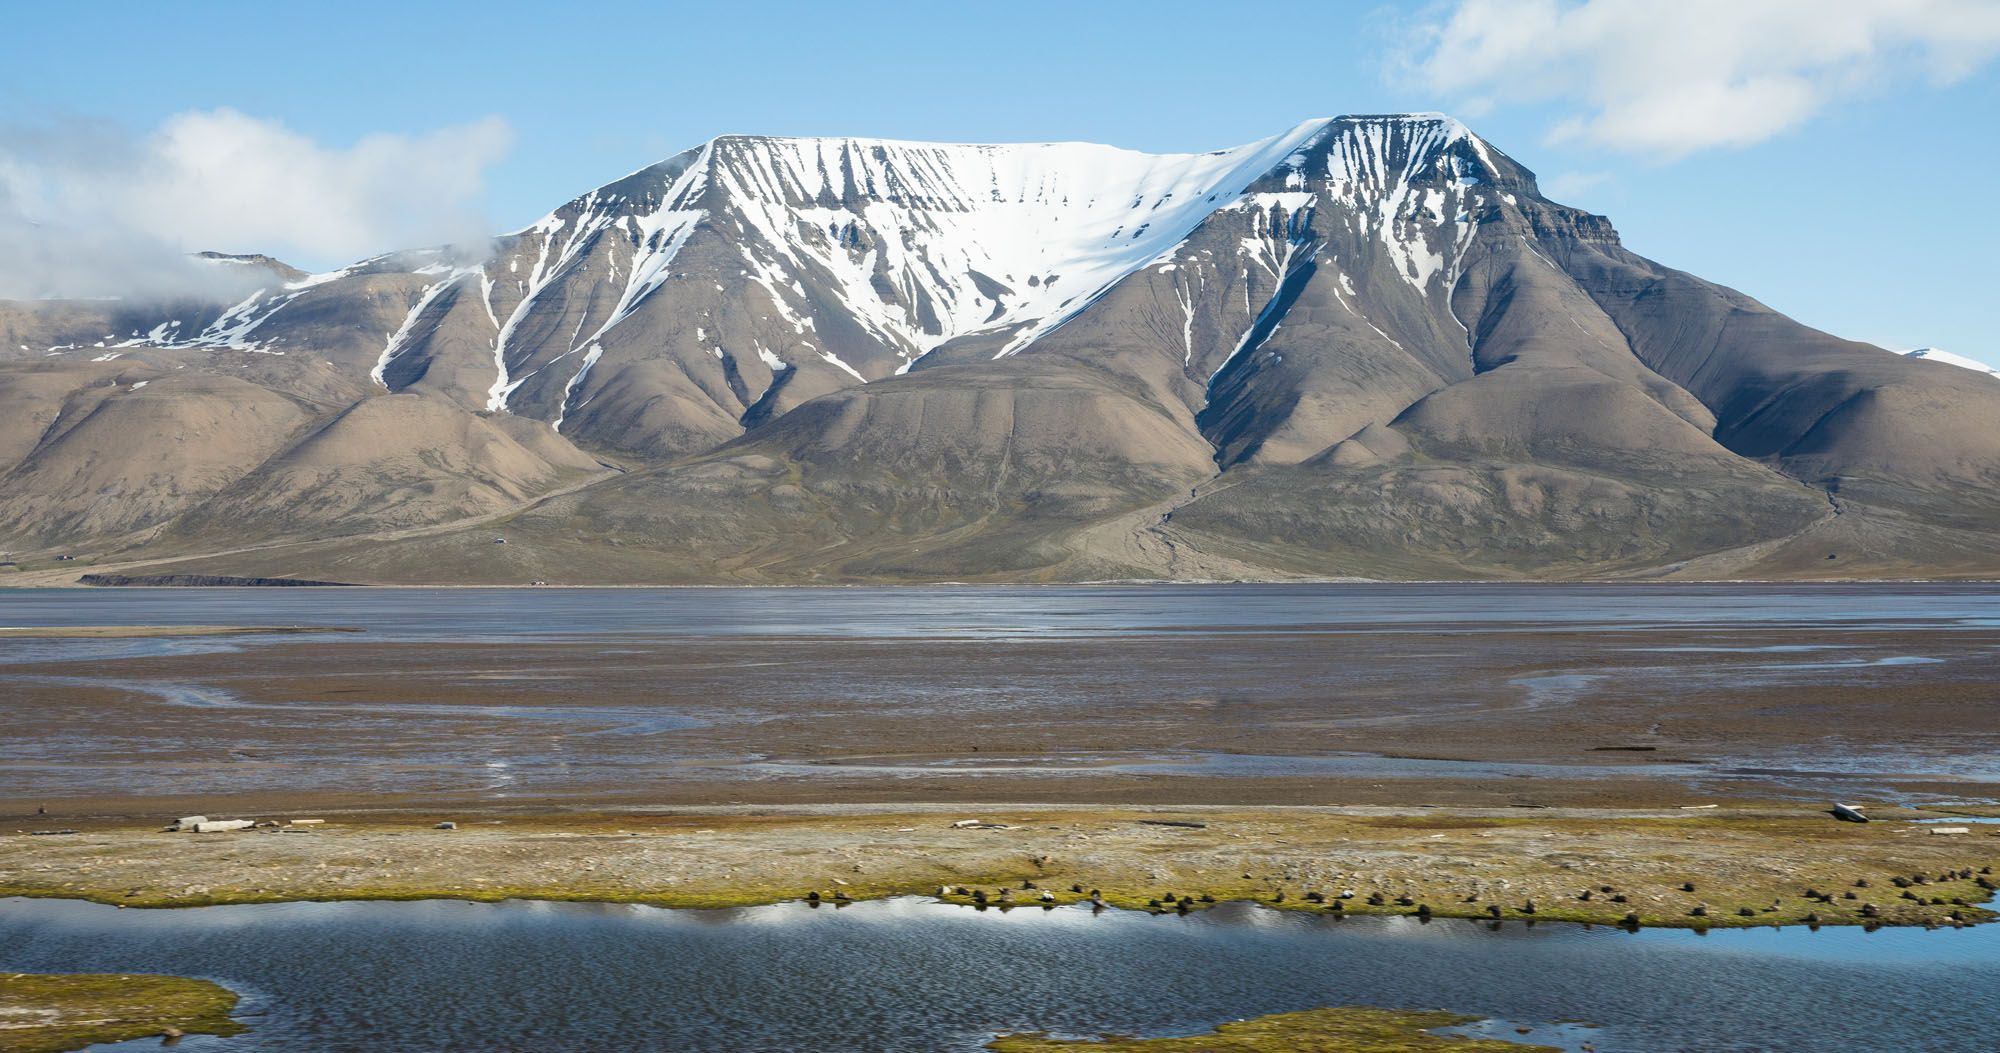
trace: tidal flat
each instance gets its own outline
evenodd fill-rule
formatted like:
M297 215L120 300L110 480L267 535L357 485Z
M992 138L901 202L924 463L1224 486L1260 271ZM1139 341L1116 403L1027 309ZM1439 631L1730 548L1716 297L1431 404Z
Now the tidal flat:
M278 624L353 626L364 633L0 640L0 716L15 733L0 743L0 811L114 815L398 805L476 810L540 801L567 807L746 804L1011 802L1649 807L1734 801L1905 804L2000 801L2000 590L1971 586L1522 586L1495 585L613 590L0 590L0 623L47 626Z
M626 590L0 591L0 623L41 627L0 644L0 798L1 968L141 970L219 979L244 992L254 1033L214 1049L321 1049L352 1005L300 1016L262 986L284 980L282 943L242 937L255 965L119 939L169 915L281 933L319 900L389 940L417 938L435 908L636 911L735 931L781 917L1007 918L1056 926L1036 953L1067 961L1077 916L1166 940L1133 967L1164 971L1176 936L1296 919L1303 962L1344 923L1453 937L1398 964L1422 971L1466 953L1471 932L1509 936L1489 965L1507 971L1551 932L1638 934L1590 968L1637 975L1663 933L1915 936L1944 953L1957 934L1990 933L2000 826L2000 590L1982 586L1499 586L1495 585ZM1670 1050L1693 1034L1720 1050L1749 1020L1677 1024L1667 1003L1583 1037L1550 1030L1561 1019L1621 1016L1599 991L1563 983L1567 1006L1538 995L1483 1000L1482 986L1288 983L1208 1001L1180 974L1180 1001L1001 1013L970 979L937 996L973 1000L945 1024L913 1002L895 1019L764 1022L817 1048L977 1049L1006 1032L1189 1038L1240 1018L1358 1005L1482 1017L1466 1034L1574 1049ZM1849 1048L1954 1048L1938 1016L1903 1005L1827 1018ZM642 1022L697 1049L759 1049L735 1008L670 1005ZM1664 982L1698 991L1728 942L1701 942ZM163 832L168 820L194 814L270 824L214 835ZM1824 1031L1802 1026L1789 1046L1781 1022L1751 1049L1813 1049ZM1004 940L951 965L971 978L1000 971ZM709 968L767 968L733 957L741 940L702 945ZM349 626L365 632L228 633L226 626ZM1850 962L1813 982L1888 982ZM468 984L490 948L429 983ZM1860 805L1875 822L1836 822L1831 802ZM794 956L841 930L804 926ZM1980 938L1967 969L2000 964ZM842 987L832 972L798 982Z

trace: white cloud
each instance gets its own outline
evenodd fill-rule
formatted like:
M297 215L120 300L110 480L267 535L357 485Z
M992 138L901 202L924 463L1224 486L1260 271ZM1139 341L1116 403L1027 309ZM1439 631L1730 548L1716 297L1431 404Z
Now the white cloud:
M1539 180L1539 186L1543 193L1552 199L1567 201L1582 197L1591 191L1612 181L1612 174L1604 171L1566 171Z
M1577 139L1629 152L1674 157L1709 148L1748 145L1797 127L1842 96L1894 79L1919 79L1941 86L1963 78L2000 52L2000 3L1984 0L1455 0L1419 29L1411 70L1425 86L1455 99L1469 113L1508 103L1553 101L1573 111L1552 130L1552 139Z
M513 136L498 117L415 135L372 134L346 147L328 147L274 122L222 109L178 114L141 138L83 122L36 128L0 128L0 283L0 299L57 296L165 296L212 290L222 268L191 263L185 254L201 250L265 253L309 266L355 259L398 248L480 242L490 231L477 212L485 171L506 152Z

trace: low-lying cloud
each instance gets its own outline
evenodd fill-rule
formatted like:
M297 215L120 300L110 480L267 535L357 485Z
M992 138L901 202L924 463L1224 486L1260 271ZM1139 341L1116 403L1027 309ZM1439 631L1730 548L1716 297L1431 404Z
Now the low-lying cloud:
M1419 26L1409 65L1417 80L1473 113L1507 103L1555 102L1571 111L1550 130L1553 141L1582 141L1622 151L1671 158L1711 148L1749 145L1798 127L1839 98L1902 79L1945 85L1960 80L2000 53L2000 4L1982 0L1454 0Z
M0 129L0 298L227 296L246 282L243 270L190 259L199 250L266 254L307 265L350 261L393 249L444 244L482 244L491 231L479 212L485 173L511 146L512 130L498 117L414 135L375 134L344 147L327 147L276 122L222 109L178 114L142 137L87 122Z

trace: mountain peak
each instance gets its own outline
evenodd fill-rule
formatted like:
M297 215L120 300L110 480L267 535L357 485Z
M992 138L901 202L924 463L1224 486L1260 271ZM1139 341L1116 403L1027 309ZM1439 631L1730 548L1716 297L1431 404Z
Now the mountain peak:
M296 281L307 276L306 272L267 255L261 254L237 254L212 251L202 251L192 254L195 258L220 266L239 266L253 268L267 272L286 282Z

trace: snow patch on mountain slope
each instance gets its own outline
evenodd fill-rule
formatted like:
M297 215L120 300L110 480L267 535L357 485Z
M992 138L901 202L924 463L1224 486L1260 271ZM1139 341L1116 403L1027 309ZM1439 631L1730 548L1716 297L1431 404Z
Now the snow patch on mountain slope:
M576 391L584 382L603 353L602 345L592 344L588 349L578 370L565 384L562 399L558 409L558 414L552 423L552 430L560 432L570 410L570 403Z
M578 198L504 241L502 255L471 269L437 251L391 254L258 292L191 338L160 334L175 345L261 350L256 331L297 298L350 275L401 272L437 277L386 343L372 373L378 382L440 287L475 272L494 335L487 409L505 411L511 394L532 375L522 363L573 360L608 343L617 327L677 274L681 251L698 230L712 229L733 242L747 278L767 293L768 308L797 333L805 350L858 379L865 375L819 342L815 312L843 312L902 359L899 374L924 353L957 337L989 332L1005 339L995 357L1016 353L1052 331L1135 271L1171 260L1192 230L1220 210L1252 208L1298 216L1330 200L1383 247L1398 275L1427 296L1456 282L1459 258L1477 230L1466 204L1492 169L1486 147L1461 124L1439 114L1316 119L1252 144L1208 153L1156 155L1086 143L951 145L854 138L723 137ZM550 288L590 260L601 289L560 348L517 347L518 334ZM1282 272L1287 238L1258 235L1242 245L1253 266ZM1193 360L1193 287L1183 290L1183 355ZM496 311L495 288L515 295L508 310Z
M466 277L484 272L476 268L453 269L448 267L441 272L447 275L444 279L425 288L416 303L407 313L398 329L387 337L384 348L369 375L378 386L387 388L386 372L388 367L409 341L420 319L441 293ZM441 273L436 270L425 273Z
M609 316L592 336L570 349L595 344L613 327L626 318L672 275L671 265L707 212L693 205L708 187L710 147L705 147L695 161L672 182L665 194L662 206L649 213L628 215L623 220L637 242L621 295ZM608 277L616 280L616 270Z
M375 257L337 270L309 275L271 287L257 289L223 312L213 321L196 333L184 336L180 319L163 323L142 334L136 332L116 346L147 346L168 349L220 349L279 355L285 354L252 335L281 310L311 290L350 276L366 268L392 259L395 254ZM227 257L206 257L211 263L244 264L255 260ZM420 251L410 254L415 258L437 259L442 252ZM423 268L413 268L412 272L431 273Z
M1984 362L1951 353L1935 348L1921 348L1899 353L1906 357L1943 363L1994 376L2000 377L2000 370L1988 365Z
M1326 168L1318 174L1328 195L1340 202L1379 240L1401 277L1421 292L1429 292L1432 281L1441 277L1446 293L1457 284L1459 263L1478 230L1465 201L1495 168L1484 144L1464 124L1438 113L1344 118L1326 153ZM1469 162L1449 147L1462 142L1470 146L1477 160ZM1432 184L1418 190L1419 180Z
M496 333L492 351L496 378L488 391L487 412L505 412L508 398L528 377L513 375L508 357L510 339L535 306L537 298L586 255L586 249L594 243L594 236L622 218L607 209L597 208L598 193L583 198L581 214L571 217L557 211L515 237L535 244L536 258L525 280L519 277L519 264L526 252L518 250L508 261L508 270L522 295Z
M168 345L173 347L226 349L256 352L268 351L262 344L252 339L251 335L265 322L305 290L287 290L274 295L268 290L259 290L226 311L194 337Z
M806 274L819 278L821 290L908 361L951 339L976 332L1013 331L1000 356L1024 348L1121 279L1171 251L1198 223L1326 126L1313 120L1259 143L1213 153L1153 155L1093 144L946 145L849 138L788 139L729 137L714 142L716 184L774 259L752 259L766 281Z

